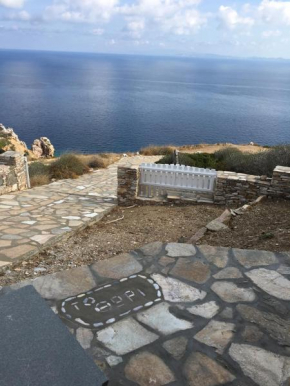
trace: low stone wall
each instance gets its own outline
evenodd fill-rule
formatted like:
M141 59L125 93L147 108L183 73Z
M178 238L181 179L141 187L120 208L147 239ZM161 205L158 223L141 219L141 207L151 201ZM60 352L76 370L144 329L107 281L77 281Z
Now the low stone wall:
M20 153L12 151L8 151L0 155L0 195L6 194L12 192L26 189L28 186L26 174L25 169L25 157Z
M244 174L231 172L218 172L218 174L214 196L214 203L224 205L241 205L254 200L261 196L286 198L290 199L290 168L278 166L274 170L272 178L263 177Z
M129 206L134 204L137 197L138 191L138 187L139 173L138 166L122 166L118 167L118 171L117 175L118 179L118 191L117 189L118 204L121 206Z
M278 197L290 199L290 167L277 166L274 171L272 178L263 177L224 171L219 171L217 178L213 202L220 205L240 206L256 199L261 196L274 197ZM118 167L118 203L122 206L129 206L134 204L138 196L138 181L139 177L138 166Z

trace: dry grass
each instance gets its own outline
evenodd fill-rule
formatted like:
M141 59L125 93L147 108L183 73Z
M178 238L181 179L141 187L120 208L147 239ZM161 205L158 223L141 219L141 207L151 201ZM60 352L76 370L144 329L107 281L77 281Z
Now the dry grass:
M147 156L160 155L167 155L172 154L172 153L176 148L176 146L170 145L161 146L153 145L149 145L149 146L142 148L141 147L140 154Z
M50 183L50 179L48 175L37 175L30 177L30 179L31 187L35 187L43 185L46 185Z
M90 168L98 169L101 168L105 168L112 164L116 162L121 158L121 154L111 153L102 153L98 154L87 154L89 155L83 154L75 154L78 158L83 163Z

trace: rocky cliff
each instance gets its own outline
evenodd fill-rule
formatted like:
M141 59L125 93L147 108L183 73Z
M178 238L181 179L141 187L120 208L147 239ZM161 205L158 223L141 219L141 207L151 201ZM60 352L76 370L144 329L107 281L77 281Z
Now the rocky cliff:
M43 157L50 158L54 157L55 150L49 139L45 137L42 137L39 139L34 140L30 151L27 146L26 143L20 140L18 136L12 128L7 128L2 124L0 122L0 153L11 150L19 152L29 156L30 159L37 159Z

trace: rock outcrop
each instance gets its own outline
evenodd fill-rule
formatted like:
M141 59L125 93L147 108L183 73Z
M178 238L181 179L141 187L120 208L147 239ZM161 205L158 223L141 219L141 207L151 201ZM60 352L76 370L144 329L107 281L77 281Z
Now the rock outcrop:
M39 139L34 140L32 146L32 150L29 150L25 142L21 141L17 135L12 128L7 128L2 124L0 122L0 152L11 151L15 151L29 156L30 159L37 159L42 157L49 158L54 157L55 148L47 137L42 137Z
M50 158L54 157L54 153L55 151L54 147L51 143L49 139L46 137L40 137L40 139L35 139L32 145L32 151L35 157L38 158L43 157Z
M25 142L21 141L18 136L14 131L12 128L7 128L2 124L0 122L0 144L1 142L0 150L2 150L2 152L9 151L16 151L24 154L29 154L29 151Z

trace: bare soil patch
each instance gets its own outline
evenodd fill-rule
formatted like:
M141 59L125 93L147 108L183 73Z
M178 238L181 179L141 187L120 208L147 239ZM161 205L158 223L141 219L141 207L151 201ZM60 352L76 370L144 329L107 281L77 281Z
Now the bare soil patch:
M220 246L245 249L255 249L281 252L290 251L290 202L281 200L277 201L267 200L254 207L243 215L235 217L231 222L230 229L216 233L208 232L205 237L201 239L201 244L208 244L214 246Z
M22 262L16 263L2 271L0 278L0 286L9 285L27 279L83 265L91 264L95 261L107 259L116 255L136 249L147 243L156 241L169 242L183 242L188 239L199 229L222 213L223 207L209 205L178 206L139 206L132 208L117 208L99 222L73 235L68 239L62 241L38 255Z

